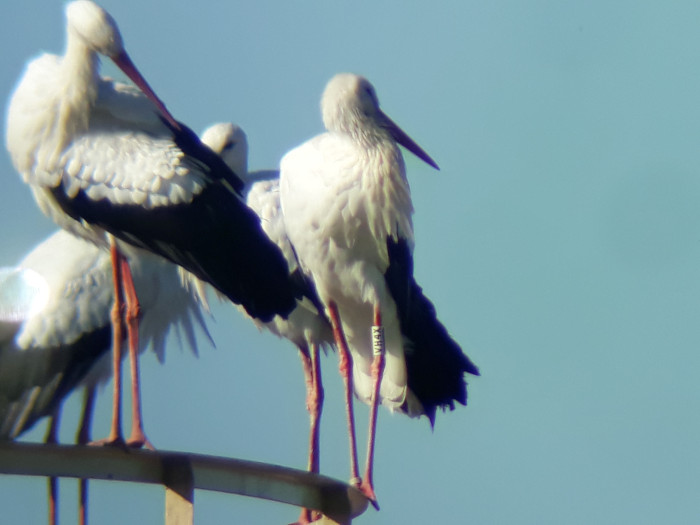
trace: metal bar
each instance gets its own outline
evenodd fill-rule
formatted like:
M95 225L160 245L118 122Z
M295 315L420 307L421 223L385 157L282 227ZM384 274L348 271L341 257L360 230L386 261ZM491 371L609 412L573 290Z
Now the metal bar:
M202 489L261 498L317 510L337 523L348 523L367 509L368 501L356 488L328 477L294 469L244 460L178 452L137 450L123 450L111 447L98 447L5 442L0 444L0 473L9 474L82 478L150 483L170 486L182 497L174 480L192 478L192 489Z

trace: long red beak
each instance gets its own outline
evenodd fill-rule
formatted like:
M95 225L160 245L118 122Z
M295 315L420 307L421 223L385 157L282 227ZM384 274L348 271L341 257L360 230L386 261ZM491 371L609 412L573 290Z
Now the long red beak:
M380 110L379 112L383 127L388 130L396 142L403 146L419 158L434 168L439 170L439 167L435 161L412 139L396 124L384 113Z
M164 104L155 93L145 79L138 70L126 52L122 51L121 53L111 58L114 62L131 80L158 108L164 118L177 130L181 129L179 124L167 109Z

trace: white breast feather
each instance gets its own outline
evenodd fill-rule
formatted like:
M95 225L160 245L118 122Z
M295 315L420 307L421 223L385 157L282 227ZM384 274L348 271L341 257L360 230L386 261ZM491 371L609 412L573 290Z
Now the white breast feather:
M302 267L313 277L322 300L334 300L338 305L353 355L356 394L366 402L371 391L370 366L372 353L369 329L372 323L372 304L379 302L382 306L387 348L385 376L381 386L382 403L393 409L401 406L406 398L406 373L396 307L387 290L384 275L389 263L386 243L388 239L405 239L413 247L412 206L400 152L394 144L382 144L372 149L363 149L347 136L330 132L318 136L288 153L281 161L282 206L289 238L296 248Z
M286 216L295 217L295 223L286 227L304 229L316 225L320 228L318 237L331 240L339 247L360 249L377 264L382 274L388 266L387 239L404 238L413 246L412 206L408 184L400 169L404 164L397 148L383 153L394 156L391 162L381 157L369 156L350 139L340 134L324 133L305 143L290 152L282 159L281 168L290 190L288 194L296 194L297 202L283 202L283 206L294 206L294 211L284 210ZM366 172L375 174L375 178L366 176ZM356 247L361 240L364 246ZM396 168L396 173L387 171Z
M37 104L37 101L46 101L51 94L51 88L55 86L55 79L59 73L61 61L60 57L52 54L44 54L28 64L25 72L13 95L8 107L6 135L6 145L15 166L22 176L25 183L33 183L35 177L49 177L48 173L35 174L37 149L40 142L45 139L48 132L44 116L46 108L43 103Z

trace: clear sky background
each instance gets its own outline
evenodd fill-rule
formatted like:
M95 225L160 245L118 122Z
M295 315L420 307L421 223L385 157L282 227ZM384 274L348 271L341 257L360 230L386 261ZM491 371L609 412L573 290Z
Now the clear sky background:
M251 169L275 167L284 153L322 130L318 101L326 82L338 71L362 73L374 83L383 109L442 166L438 173L411 156L406 157L415 208L416 275L447 327L481 369L482 377L469 381L469 406L438 416L434 432L426 421L379 413L375 484L382 511L368 510L356 523L587 524L692 523L700 516L700 98L700 5L696 2L519 2L291 1L221 2L105 0L103 4L119 22L128 52L175 116L199 132L216 121L234 120L249 133ZM202 344L199 360L172 343L164 368L150 354L141 361L146 432L158 448L223 455L304 468L308 427L301 367L291 344L259 332L232 308L220 305L210 326L218 348ZM7 100L28 59L43 51L64 52L63 2L24 0L3 5L0 18L0 98ZM0 265L12 265L55 228L36 207L3 148L0 152ZM159 488L97 481L91 485L91 520L93 524L163 523L163 495ZM347 439L336 355L323 359L327 395L322 430L321 472L340 479L348 479ZM196 523L289 523L299 515L294 507L237 497L197 492ZM2 523L43 523L47 514L43 479L0 477ZM74 523L76 482L62 481L62 523ZM80 402L76 396L67 405L61 439L72 440ZM102 395L94 436L108 432L109 395ZM362 445L368 410L357 409ZM43 427L28 437L40 439Z

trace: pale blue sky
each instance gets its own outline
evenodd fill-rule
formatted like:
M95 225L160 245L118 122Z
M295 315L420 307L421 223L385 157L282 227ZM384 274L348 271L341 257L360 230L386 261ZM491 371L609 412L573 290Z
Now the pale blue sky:
M415 209L417 277L447 327L482 370L483 377L470 381L470 405L439 416L433 433L426 421L380 412L375 481L381 512L370 509L357 523L586 524L691 523L700 515L700 386L700 103L700 5L696 2L390 2L309 0L277 2L217 2L112 0L101 2L119 22L130 55L175 116L198 131L215 121L234 120L249 133L252 169L275 167L283 153L320 131L319 98L327 79L341 70L363 74L375 84L383 109L441 165L440 173L407 156ZM308 428L301 371L293 346L258 331L230 307L219 306L211 327L218 349L202 346L199 361L172 345L165 368L149 356L142 360L146 430L156 447L232 456L304 468ZM7 100L25 62L40 51L63 52L64 33L63 2L27 0L4 5L0 19L0 98ZM0 154L4 190L0 195L0 265L12 265L55 228L37 209L3 149ZM163 522L161 489L102 482L91 485L91 517L94 524ZM336 356L323 359L327 394L322 431L321 471L338 479L348 478L347 442ZM196 523L288 523L298 516L293 507L201 492L197 494ZM42 523L46 514L44 480L4 476L0 481L2 523ZM63 524L75 521L75 482L64 481L61 508ZM80 401L71 398L66 410L63 439L71 439ZM95 435L107 433L109 404L104 395ZM356 413L363 433L368 412L363 405Z

